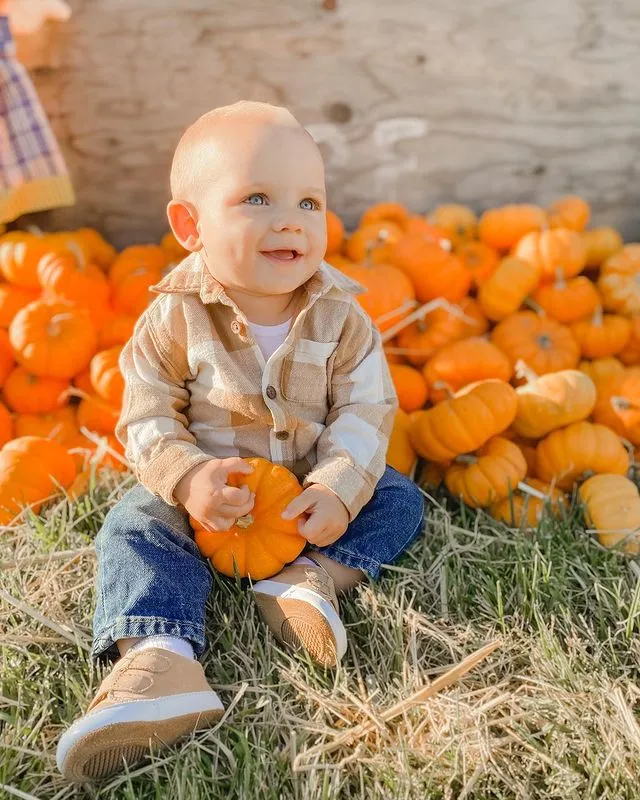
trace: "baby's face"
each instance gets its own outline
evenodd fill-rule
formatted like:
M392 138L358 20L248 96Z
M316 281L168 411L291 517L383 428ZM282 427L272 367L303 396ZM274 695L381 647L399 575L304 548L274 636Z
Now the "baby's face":
M323 162L316 147L304 130L285 126L263 125L244 122L234 126L233 135L225 137L212 155L211 175L208 170L197 198L198 229L208 269L223 286L255 295L278 295L290 293L307 281L318 268L326 250L326 204Z

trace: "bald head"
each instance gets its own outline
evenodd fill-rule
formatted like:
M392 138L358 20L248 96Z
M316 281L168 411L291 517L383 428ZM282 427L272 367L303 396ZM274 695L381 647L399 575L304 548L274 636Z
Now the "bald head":
M214 109L201 116L186 130L179 141L174 154L170 178L171 192L174 199L196 202L203 182L211 178L212 169L216 167L223 168L229 148L233 145L255 146L255 141L268 135L287 132L306 137L320 157L319 151L312 138L287 109L261 102L241 101L234 104Z

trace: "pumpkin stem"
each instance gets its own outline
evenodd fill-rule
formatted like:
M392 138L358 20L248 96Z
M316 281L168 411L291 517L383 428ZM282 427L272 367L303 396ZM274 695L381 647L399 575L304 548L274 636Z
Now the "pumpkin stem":
M524 301L524 305L528 306L532 310L540 317L545 317L546 313L544 309L535 301L531 297L527 297Z
M247 514L237 519L235 524L242 529L245 529L252 525L254 521L253 514Z
M527 484L521 481L517 484L517 488L521 491L526 495L532 496L543 501L550 499L550 497L542 492Z
M534 381L539 377L522 359L518 359L515 365L515 372L517 378L525 378L528 384Z
M601 304L598 304L595 309L593 314L592 321L592 325L598 327L603 327L603 309Z
M84 253L77 243L76 241L70 240L65 243L68 250L70 250L76 259L79 268L82 272L86 268L87 262Z
M457 306L441 298L439 298L428 302L419 307L403 319L384 332L381 337L383 344L396 336L399 332L412 323L423 318L432 311L438 308L444 308L451 314L471 324L475 324L477 321L469 317Z
M565 272L563 267L557 267L556 272L556 287L560 289L566 288Z
M470 464L474 464L478 462L478 457L474 455L470 454L459 454L453 460L459 463Z
M447 394L449 399L454 396L455 392L452 386L448 383L442 380L439 380L433 383L433 388L437 390L444 390Z
M636 410L640 410L640 406L632 402L629 398L622 396L613 396L609 399L614 412L629 410L631 409Z
M64 312L53 315L50 319L47 328L48 335L55 338L61 334L61 327L60 323L67 319L72 318L73 314L69 312Z
M26 225L25 229L34 236L43 237L44 233L42 229L38 226L34 224Z
M375 318L374 323L379 326L379 325L404 313L416 307L417 303L415 300L405 300L401 305Z

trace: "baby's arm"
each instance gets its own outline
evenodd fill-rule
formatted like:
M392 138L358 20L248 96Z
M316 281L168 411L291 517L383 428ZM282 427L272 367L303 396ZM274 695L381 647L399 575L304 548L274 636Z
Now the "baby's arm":
M354 302L349 313L335 356L331 388L332 404L326 420L326 426L317 443L317 465L305 478L304 485L320 484L330 489L344 503L351 521L371 498L377 483L384 471L388 441L397 405L396 395L382 347L379 333L359 306Z
M187 356L187 335L181 324L184 318L180 308L164 308L172 323L162 325L158 318L160 306L156 303L149 308L137 323L132 339L124 347L119 363L125 380L123 409L115 432L125 447L127 456L141 484L171 505L181 504L208 529L227 530L235 519L249 512L253 506L254 498L246 486L241 489L226 486L229 473L252 472L252 468L239 458L216 459L202 451L188 428L185 412L191 398L185 382L191 377Z

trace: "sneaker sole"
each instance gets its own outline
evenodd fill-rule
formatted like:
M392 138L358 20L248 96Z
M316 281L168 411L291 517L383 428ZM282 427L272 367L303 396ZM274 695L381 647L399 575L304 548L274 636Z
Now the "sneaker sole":
M275 635L278 640L294 649L305 649L315 661L324 667L335 667L346 651L347 643L346 632L339 616L330 602L311 590L267 580L263 580L255 584L253 588L258 609L263 619Z
M73 724L61 738L58 744L56 757L58 769L68 780L77 781L103 778L122 769L123 760L131 764L140 760L165 746L171 745L181 737L193 731L210 727L221 718L224 708L215 692L196 692L149 700L137 700L115 705L90 713Z

